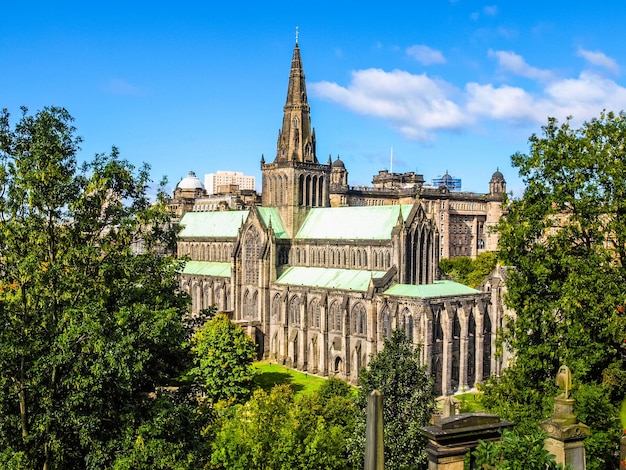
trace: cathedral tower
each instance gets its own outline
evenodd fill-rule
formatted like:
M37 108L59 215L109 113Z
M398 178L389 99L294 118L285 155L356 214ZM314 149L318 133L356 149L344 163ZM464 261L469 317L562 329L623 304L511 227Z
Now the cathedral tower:
M304 219L310 207L330 207L329 188L330 165L320 164L317 158L315 132L311 125L310 110L307 97L305 79L297 36L293 53L286 100L283 110L283 122L278 134L277 151L274 162L266 164L263 158L261 162L262 178L262 205L277 207L289 233L293 237Z

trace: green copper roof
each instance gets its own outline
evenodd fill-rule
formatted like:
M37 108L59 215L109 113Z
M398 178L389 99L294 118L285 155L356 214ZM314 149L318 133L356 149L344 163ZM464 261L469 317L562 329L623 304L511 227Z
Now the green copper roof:
M445 280L440 280L430 284L418 285L398 284L394 285L384 292L385 295L395 296L416 297L420 298L439 297L478 294L480 291L456 282Z
M390 205L386 206L370 206L327 208L317 208L311 209L295 238L300 239L341 239L386 240L391 238L391 232L398 222L398 218L401 212L403 220L406 220L413 206L409 205Z
M319 267L289 267L275 283L280 284L343 290L363 291L367 291L371 279L383 277L386 273L385 271L371 271L357 270L335 269Z
M231 264L226 262L189 261L187 261L183 270L183 274L201 275L217 277L231 277Z
M183 228L179 234L180 238L189 237L235 238L238 234L239 229L248 216L249 211L244 210L238 211L224 211L202 212L186 212L180 222L180 224Z
M269 226L271 221L271 225L277 239L278 238L289 238L289 235L286 230L282 222L278 209L273 207L258 207L258 212L265 225Z

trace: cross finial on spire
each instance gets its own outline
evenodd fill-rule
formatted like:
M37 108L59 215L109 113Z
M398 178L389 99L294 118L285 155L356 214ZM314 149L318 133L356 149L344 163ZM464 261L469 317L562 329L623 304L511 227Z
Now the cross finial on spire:
M298 44L299 28L300 27L296 26L296 31L295 36L296 40L296 44Z

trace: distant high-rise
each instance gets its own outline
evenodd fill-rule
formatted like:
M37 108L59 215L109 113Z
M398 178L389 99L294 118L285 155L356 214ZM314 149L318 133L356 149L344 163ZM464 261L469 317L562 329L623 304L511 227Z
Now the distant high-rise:
M204 184L207 194L212 195L212 194L227 193L233 192L233 189L238 191L245 190L255 190L255 177L245 175L241 172L233 171L218 171L214 173L205 174L204 180L205 180Z

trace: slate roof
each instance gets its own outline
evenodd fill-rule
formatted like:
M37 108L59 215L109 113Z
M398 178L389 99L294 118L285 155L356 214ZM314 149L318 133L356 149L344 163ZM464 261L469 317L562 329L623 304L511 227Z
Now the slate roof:
M371 278L382 278L386 273L386 271L377 271L355 270L342 269L318 267L290 267L277 279L276 284L280 284L321 288L367 292Z
M185 213L180 222L182 229L179 234L180 238L191 237L231 238L238 237L238 231L242 224L248 217L249 211L245 210L237 211L220 211L198 212L189 212Z
M397 225L399 214L406 221L413 205L388 205L386 206L371 206L324 208L314 208L310 210L303 224L294 238L299 239L326 239L337 240L341 239L352 240L386 240L391 239L391 231Z
M440 297L477 294L481 293L480 291L456 282L447 280L438 280L431 284L416 285L400 284L394 285L384 292L383 295L423 298Z

